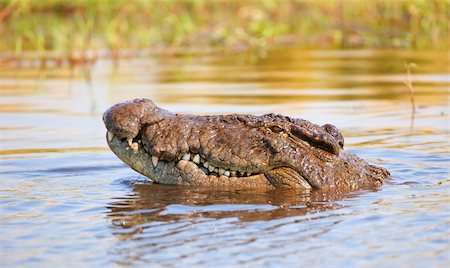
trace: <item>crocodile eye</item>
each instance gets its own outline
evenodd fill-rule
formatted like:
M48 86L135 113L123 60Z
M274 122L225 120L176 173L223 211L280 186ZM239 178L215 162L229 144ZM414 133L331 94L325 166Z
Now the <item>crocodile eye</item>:
M284 130L280 127L276 125L272 126L270 126L270 130L276 133L279 133L283 131Z

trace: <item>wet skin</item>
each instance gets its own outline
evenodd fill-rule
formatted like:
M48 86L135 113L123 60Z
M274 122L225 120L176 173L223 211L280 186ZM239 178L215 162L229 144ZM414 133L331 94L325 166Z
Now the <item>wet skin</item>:
M333 188L342 190L373 189L379 186L391 176L386 169L370 164L353 154L344 151L344 138L335 126L328 124L320 126L305 120L287 117L282 115L268 114L260 116L250 115L226 115L204 116L174 114L159 108L147 99L137 99L114 105L104 113L103 119L107 129L107 142L112 151L123 161L135 170L158 183L227 188L282 188L318 189Z

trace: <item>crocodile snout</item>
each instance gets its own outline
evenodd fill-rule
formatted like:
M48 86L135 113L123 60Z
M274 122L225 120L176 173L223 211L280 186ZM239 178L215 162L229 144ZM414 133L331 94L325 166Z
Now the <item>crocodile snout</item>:
M295 119L280 115L268 114L259 116L234 114L228 115L204 116L173 114L154 105L152 101L145 99L137 99L114 105L104 113L103 119L107 129L107 137L108 145L115 154L132 168L159 183L221 187L260 188L286 187L307 189L328 187L333 188L338 187L348 189L371 188L376 187L389 177L388 171L371 165L353 154L344 151L344 139L341 133L335 126L328 124L320 126L302 119Z

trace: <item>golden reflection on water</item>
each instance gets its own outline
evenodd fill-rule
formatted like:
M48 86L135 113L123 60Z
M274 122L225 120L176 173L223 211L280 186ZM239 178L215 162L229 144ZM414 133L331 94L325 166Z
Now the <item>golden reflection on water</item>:
M0 155L16 155L31 154L52 153L57 153L78 152L102 152L107 150L106 148L102 147L85 147L81 148L59 148L61 149L53 148L45 148L27 149L5 150L0 150Z
M5 96L35 96L43 93L53 99L59 95L69 97L71 91L80 86L79 82L88 79L85 74L92 78L92 84L84 84L85 88L92 87L91 97L104 99L112 97L114 101L127 99L131 96L147 96L159 101L180 103L199 102L244 104L245 103L258 104L325 101L374 100L408 101L408 92L403 83L406 77L404 63L415 62L419 67L413 70L413 82L419 103L431 104L443 98L448 92L443 84L448 84L448 72L449 60L445 53L433 53L382 51L341 52L329 51L306 51L298 49L287 49L272 52L264 59L260 59L256 62L245 61L245 54L229 57L171 58L138 58L122 61L117 67L106 61L85 69L51 68L47 70L20 68L13 71L6 69L0 71L0 95ZM87 94L76 89L76 94ZM235 64L242 58L241 64Z

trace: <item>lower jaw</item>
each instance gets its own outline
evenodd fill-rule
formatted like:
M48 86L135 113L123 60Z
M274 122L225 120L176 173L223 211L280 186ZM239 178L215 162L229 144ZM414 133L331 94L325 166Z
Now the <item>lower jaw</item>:
M155 182L164 184L185 185L219 188L231 188L235 189L256 188L272 189L275 188L267 179L264 174L259 174L243 178L241 177L232 177L207 175L192 162L185 160L181 160L177 162L172 162L160 161L154 168L151 157L145 150L139 148L134 151L128 147L127 143L121 141L117 139L113 139L108 145L115 154L126 164L139 173L149 178Z

